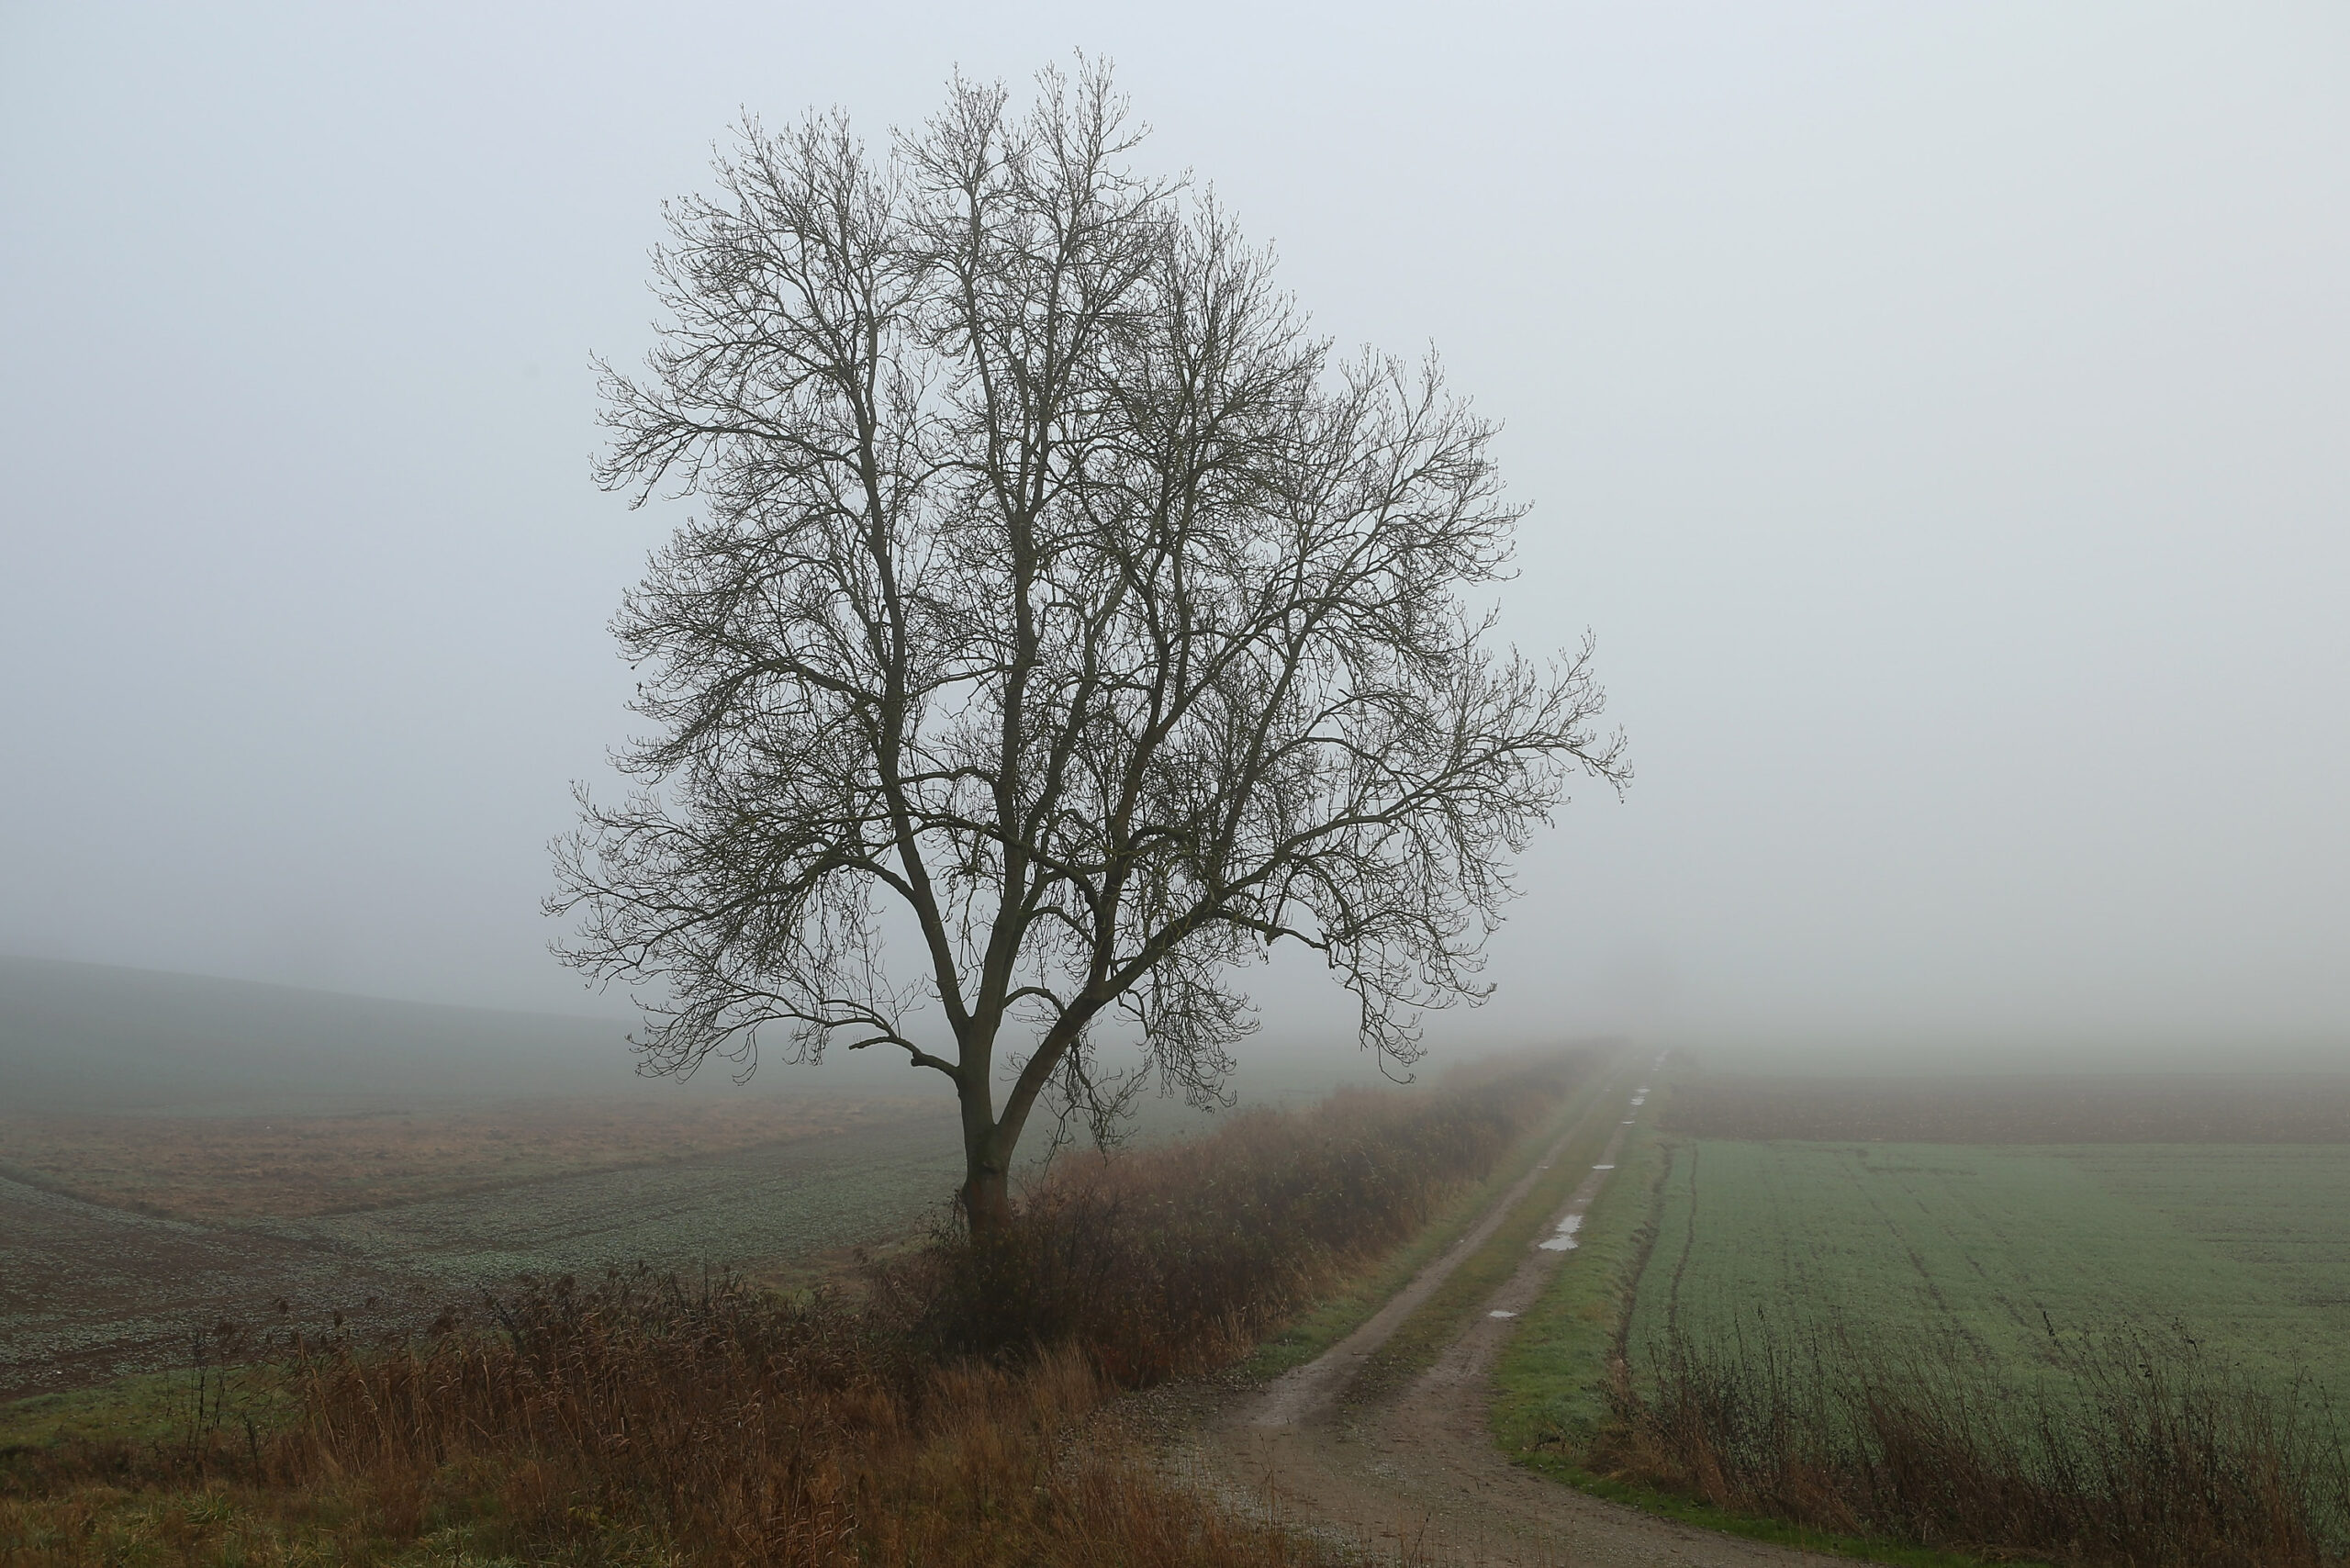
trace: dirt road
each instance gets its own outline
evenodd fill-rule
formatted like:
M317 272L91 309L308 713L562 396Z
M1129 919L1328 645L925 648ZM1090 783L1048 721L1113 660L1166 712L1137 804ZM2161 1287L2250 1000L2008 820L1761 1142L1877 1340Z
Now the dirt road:
M1439 1562L1572 1568L1757 1568L1830 1563L1838 1561L1696 1529L1586 1495L1509 1462L1494 1443L1488 1423L1491 1369L1516 1322L1560 1267L1573 1267L1572 1234L1608 1174L1639 1104L1611 1095L1561 1137L1519 1182L1494 1203L1472 1230L1342 1343L1217 1412L1194 1436L1191 1459L1225 1495L1291 1524L1329 1532L1368 1548L1375 1558L1412 1553ZM1403 1391L1366 1405L1346 1400L1358 1372L1420 1304L1522 1204L1539 1178L1592 1124L1592 1117L1618 1122L1606 1151L1460 1338Z

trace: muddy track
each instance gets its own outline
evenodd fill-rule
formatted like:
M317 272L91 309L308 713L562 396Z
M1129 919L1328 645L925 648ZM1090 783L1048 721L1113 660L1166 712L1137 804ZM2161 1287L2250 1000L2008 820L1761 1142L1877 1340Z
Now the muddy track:
M1698 1529L1586 1495L1508 1462L1490 1434L1491 1372L1520 1314L1534 1304L1559 1267L1573 1267L1572 1234L1611 1170L1595 1168L1580 1182L1511 1275L1482 1305L1467 1328L1427 1370L1398 1391L1360 1404L1350 1399L1358 1372L1413 1312L1525 1201L1539 1174L1601 1120L1617 1122L1597 1165L1611 1169L1638 1106L1610 1093L1557 1139L1526 1177L1501 1196L1463 1238L1347 1338L1317 1359L1223 1405L1192 1432L1188 1460L1222 1494L1253 1511L1356 1544L1376 1558L1551 1568L1644 1568L1665 1563L1697 1568L1786 1568L1840 1561Z

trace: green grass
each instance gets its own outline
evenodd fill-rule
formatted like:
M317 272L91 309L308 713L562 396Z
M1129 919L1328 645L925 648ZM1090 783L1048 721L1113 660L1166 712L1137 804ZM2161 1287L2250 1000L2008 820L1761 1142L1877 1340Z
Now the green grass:
M96 1386L0 1404L0 1450L44 1447L72 1439L99 1441L124 1441L140 1447L158 1442L168 1443L185 1435L193 1415L194 1387L192 1372L162 1372L123 1378ZM231 1372L228 1405L240 1414L275 1406L275 1389L248 1372ZM207 1384L207 1404L216 1395Z
M1655 1189L1666 1168L1668 1153L1651 1121L1636 1126L1617 1159L1618 1169L1593 1203L1579 1235L1579 1246L1535 1305L1524 1314L1495 1366L1494 1434L1515 1456L1569 1444L1578 1450L1606 1414L1603 1388L1609 1356L1633 1274Z
M2038 1560L2002 1556L1996 1559L1915 1546L1881 1539L1838 1535L1772 1518L1737 1514L1679 1495L1591 1474L1548 1454L1527 1456L1529 1466L1589 1494L1700 1529L1830 1556L1907 1568L2052 1568Z

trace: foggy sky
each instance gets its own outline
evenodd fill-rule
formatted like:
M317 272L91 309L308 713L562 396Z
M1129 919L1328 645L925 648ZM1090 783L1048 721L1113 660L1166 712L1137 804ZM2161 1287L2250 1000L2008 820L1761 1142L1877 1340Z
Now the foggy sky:
M0 952L183 969L413 998L576 1010L591 1004L545 954L546 843L631 722L606 620L679 510L633 512L591 487L592 352L632 363L650 342L646 259L663 199L703 185L711 144L744 107L776 124L839 103L873 140L934 109L951 69L1020 81L1078 47L1111 58L1154 136L1142 160L1212 182L1326 332L1412 355L1433 342L1458 386L1508 426L1498 454L1515 494L1534 501L1506 616L1521 644L1564 645L1588 626L1639 775L1625 802L1585 790L1520 866L1526 893L1492 952L1496 1002L1440 1036L1615 1027L1701 1034L2350 1036L2350 12L2338 5L1750 5L1700 6L0 6ZM1262 991L1269 1036L1342 1023L1326 988L1285 969Z

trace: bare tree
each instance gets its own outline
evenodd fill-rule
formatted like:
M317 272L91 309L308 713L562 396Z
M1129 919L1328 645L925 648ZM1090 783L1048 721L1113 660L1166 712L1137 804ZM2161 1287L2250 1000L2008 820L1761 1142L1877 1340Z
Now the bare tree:
M1515 521L1488 454L1492 427L1445 394L1435 361L1334 360L1209 196L1129 171L1138 135L1102 72L1047 73L1024 114L997 87L957 82L943 114L875 159L835 115L776 136L746 122L710 195L673 204L655 279L668 318L642 377L606 370L608 488L699 498L615 620L654 732L618 759L638 789L619 806L581 796L582 826L556 846L561 890L548 907L582 917L562 956L591 976L639 985L645 1070L686 1073L715 1051L750 1070L764 1034L782 1033L790 1059L816 1059L829 1043L892 1048L952 1081L961 1105L968 1223L983 1234L1008 1217L1007 1169L1040 1098L1109 1128L1144 1082L1214 1097L1253 1020L1231 971L1285 937L1318 952L1360 1002L1361 1038L1385 1058L1415 1060L1423 1009L1480 995L1476 956L1509 889L1502 867L1580 769L1621 787L1621 738L1598 735L1589 648L1543 665L1488 649L1492 619L1470 596L1505 573ZM1131 1070L1103 1069L1104 1045L1139 1046Z

